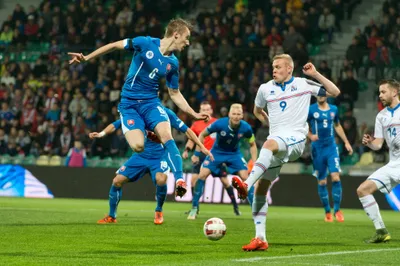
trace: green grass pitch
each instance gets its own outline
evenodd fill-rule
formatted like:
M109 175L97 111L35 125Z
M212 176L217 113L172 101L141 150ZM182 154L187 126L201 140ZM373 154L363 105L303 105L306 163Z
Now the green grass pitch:
M393 240L385 244L364 244L363 240L371 236L374 232L373 224L362 210L344 210L345 222L328 224L323 221L323 208L295 208L270 206L267 223L269 247L269 251L245 253L240 248L254 236L254 229L249 205L241 205L242 216L235 217L231 205L213 205L203 204L198 219L194 221L187 221L184 212L189 209L189 204L166 202L164 209L165 224L158 226L153 224L155 202L121 201L119 208L118 224L97 225L96 221L104 216L108 209L108 200L38 199L0 198L0 215L2 219L0 229L0 265L327 265L400 265L400 214L392 211L382 211L382 215ZM227 234L222 240L214 242L207 240L202 231L204 222L210 217L220 217L227 225Z

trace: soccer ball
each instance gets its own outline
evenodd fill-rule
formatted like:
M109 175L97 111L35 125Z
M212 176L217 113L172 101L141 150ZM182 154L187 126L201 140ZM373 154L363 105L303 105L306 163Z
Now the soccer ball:
M218 218L210 218L205 222L203 230L204 234L209 240L216 241L221 239L225 236L226 232L226 226L222 220Z

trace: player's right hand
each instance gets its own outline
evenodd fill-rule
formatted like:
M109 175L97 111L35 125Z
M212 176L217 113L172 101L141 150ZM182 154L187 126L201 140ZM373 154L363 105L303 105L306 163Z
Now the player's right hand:
M201 150L202 153L209 157L211 161L214 161L214 157L212 153L206 148L204 147L202 147Z
M192 155L191 160L193 164L198 164L199 162L199 157L195 155Z
M185 150L182 154L182 158L184 159L188 159L188 151Z
M102 138L100 137L98 132L92 132L90 133L89 134L89 138L91 139L98 138Z
M197 120L205 120L203 121L208 122L211 118L212 117L208 114L204 113L195 113L194 117L196 121Z
M313 142L317 141L319 139L318 136L319 135L313 134L309 136L310 140Z
M73 58L70 61L69 59L69 64L80 63L87 61L86 56L85 56L81 53L76 53L70 52L67 54Z
M362 141L363 146L364 145L367 145L371 143L373 141L373 137L368 134L364 134Z

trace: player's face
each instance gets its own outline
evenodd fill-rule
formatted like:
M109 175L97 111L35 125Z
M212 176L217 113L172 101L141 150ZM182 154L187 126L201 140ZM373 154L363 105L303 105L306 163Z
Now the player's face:
M397 97L397 92L396 90L389 87L388 84L384 84L379 87L379 98L383 105L386 106L390 106L394 98Z
M273 67L273 78L276 83L282 83L286 81L289 77L291 74L292 68L286 59L277 59L275 60L274 60L272 65Z
M190 31L188 28L184 28L186 29L182 32L184 33L175 33L175 45L177 50L180 51L184 50L184 48L190 44L189 40L190 36Z
M204 104L200 106L200 112L203 113L207 114L211 116L212 116L213 112L213 110L210 104Z
M243 111L240 109L237 108L233 109L229 112L229 118L231 123L235 126L240 124L240 122L243 117Z
M320 104L322 104L326 102L327 101L327 97L318 96L317 98L317 102Z

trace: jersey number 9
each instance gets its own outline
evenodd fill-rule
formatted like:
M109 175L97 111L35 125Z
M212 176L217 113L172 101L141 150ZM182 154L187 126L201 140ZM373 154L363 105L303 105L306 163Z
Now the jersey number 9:
M286 101L281 101L280 103L280 107L283 109L280 111L284 111L287 105Z

